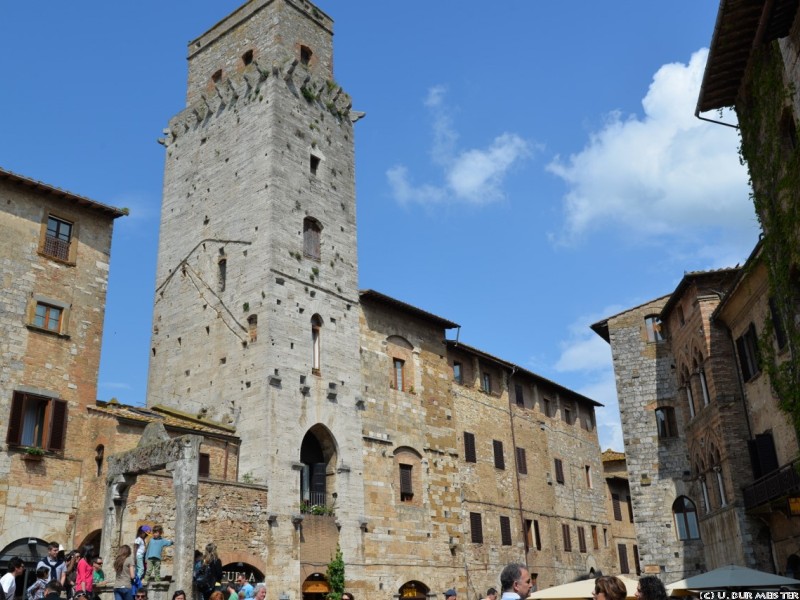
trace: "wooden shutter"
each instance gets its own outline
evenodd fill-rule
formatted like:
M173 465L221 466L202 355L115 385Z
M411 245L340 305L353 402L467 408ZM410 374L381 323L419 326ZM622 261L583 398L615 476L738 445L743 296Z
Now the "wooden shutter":
M501 540L503 546L508 546L512 545L512 538L511 531L510 518L506 516L500 516L500 522Z
M10 445L19 445L21 442L21 436L23 420L23 407L25 394L18 392L13 393L12 402L7 435L7 443Z
M470 517L471 539L472 543L483 543L482 524L481 515L480 513L470 512Z
M526 552L533 547L533 540L532 531L533 521L527 519L524 521L525 527L525 548Z
M585 535L585 530L583 526L577 527L579 547L579 551L582 553L586 553L587 551Z
M534 528L535 546L537 550L541 550L542 546L538 520L534 520L533 523Z
M568 524L562 524L562 533L564 549L565 552L572 552L570 532Z
M635 564L634 567L637 575L640 575L641 571L639 563L640 562L639 560L638 545L634 544L633 547L633 556Z
M627 550L625 544L618 544L618 550L620 567L620 571L622 574L626 574L630 573L627 554Z
M504 461L503 444L502 442L497 440L493 440L494 460L495 467L499 469L504 469L505 467Z
M210 455L207 453L199 453L198 472L198 476L201 477L208 478L210 475Z
M557 483L564 484L565 480L563 470L563 464L561 459L556 458L554 461L555 466L556 478Z
M620 502L619 494L612 494L612 499L613 511L615 520L622 521Z
M464 432L464 453L465 461L467 462L476 463L475 435L468 432Z
M527 474L526 452L524 448L519 448L519 446L516 450L517 465L518 473L523 474Z
M593 545L593 549L597 550L599 547L598 533L597 526L592 525L591 529Z
M627 507L628 510L629 522L633 523L634 521L634 517L633 513L631 497L628 495L626 495L626 499Z
M50 423L47 449L51 451L64 451L67 423L67 401L56 399L50 399Z
M413 496L412 473L413 465L401 464L399 465L400 471L400 484L401 500L410 500Z

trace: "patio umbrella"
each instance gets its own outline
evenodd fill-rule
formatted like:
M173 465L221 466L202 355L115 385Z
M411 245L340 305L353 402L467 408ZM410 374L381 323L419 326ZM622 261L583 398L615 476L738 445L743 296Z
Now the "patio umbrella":
M579 600L591 598L595 585L595 578L591 578L584 580L578 581L539 590L528 596L527 600ZM625 584L627 592L627 598L634 598L638 584L638 580L628 578L624 576L617 576Z
M794 579L735 565L727 565L702 574L687 578L673 583L667 586L667 593L673 596L682 595L685 590L721 589L736 588L776 588L782 586L800 585L800 580Z

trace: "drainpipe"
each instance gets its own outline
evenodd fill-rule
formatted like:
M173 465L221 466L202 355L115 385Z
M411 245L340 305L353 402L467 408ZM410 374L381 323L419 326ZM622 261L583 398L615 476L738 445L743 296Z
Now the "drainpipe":
M513 410L511 397L510 386L507 386L507 391L509 406L509 414L513 451L515 473L514 474L516 483L521 529L524 535L526 534L525 527L525 522L521 494L521 488L518 465L518 461L517 457ZM509 379L513 377L517 369L516 366L512 366L511 374ZM527 562L527 551L529 550L526 536L525 540L526 552L526 564Z

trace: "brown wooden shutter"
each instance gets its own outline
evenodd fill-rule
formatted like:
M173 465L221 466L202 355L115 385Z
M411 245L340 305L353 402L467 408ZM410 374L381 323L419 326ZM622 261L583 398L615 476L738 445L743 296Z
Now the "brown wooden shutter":
M210 455L207 453L199 453L198 476L207 478L210 477Z
M50 409L51 414L50 419L49 437L47 449L51 451L64 451L67 422L67 401L56 399L52 399Z
M412 465L401 464L399 465L400 471L400 484L401 500L411 499L413 496L412 473Z
M494 440L493 439L494 461L495 467L499 469L504 469L505 467L504 460L503 445L502 441Z
M612 501L614 517L616 521L622 521L621 509L620 504L620 499L619 494L612 494Z
M587 551L585 535L585 531L584 527L580 526L577 528L579 547L579 551L582 553L586 553Z
M537 550L541 550L542 547L541 538L539 527L538 520L533 521L535 541L535 546Z
M627 554L627 549L625 544L618 544L618 550L620 566L620 571L622 574L626 574L630 573Z
M532 527L534 521L527 519L524 521L525 529L525 546L526 552L532 548L533 544Z
M633 547L633 556L635 564L634 566L637 575L640 575L641 571L639 564L639 560L638 545L634 544Z
M557 458L553 460L555 465L556 479L557 483L563 484L565 480L564 477L562 460Z
M571 539L570 532L568 524L562 524L562 533L564 549L565 552L569 552L572 551L571 543Z
M470 512L470 517L471 539L472 543L483 543L482 524L481 514L479 513Z
M12 402L7 435L7 443L10 445L19 445L21 442L21 436L23 420L23 406L25 394L18 392L13 393Z
M526 457L526 453L524 448L520 448L516 448L517 465L518 473L523 474L528 474L527 468Z
M511 531L510 518L506 516L500 516L500 522L501 540L503 546L508 546L512 545L512 538Z
M464 451L465 461L467 462L476 463L476 458L475 439L474 434L468 432L464 432Z
M626 500L628 511L629 520L632 524L634 521L634 517L633 513L631 497L630 496L626 496Z

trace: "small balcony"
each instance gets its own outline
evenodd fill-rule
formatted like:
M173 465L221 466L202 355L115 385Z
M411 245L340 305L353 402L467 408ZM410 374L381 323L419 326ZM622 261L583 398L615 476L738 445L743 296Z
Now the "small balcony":
M48 235L45 238L43 253L49 256L65 261L69 260L70 241L62 240Z
M762 477L743 489L745 509L749 511L753 511L774 501L784 499L789 495L800 494L800 474L798 470L800 466L800 459L797 459Z

